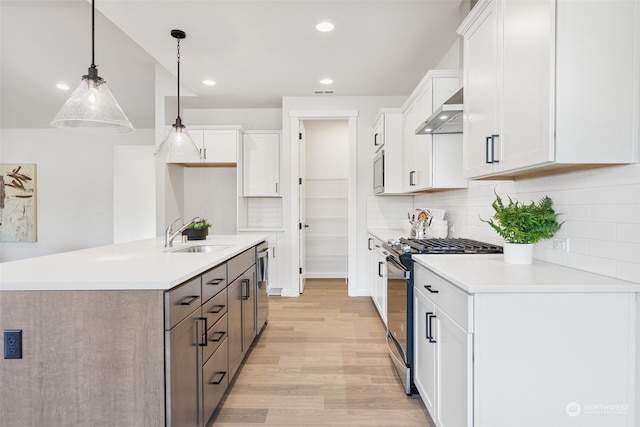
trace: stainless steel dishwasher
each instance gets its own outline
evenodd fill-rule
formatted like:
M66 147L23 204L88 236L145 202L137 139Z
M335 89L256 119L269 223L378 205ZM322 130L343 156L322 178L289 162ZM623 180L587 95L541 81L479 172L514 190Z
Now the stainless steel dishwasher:
M269 266L269 250L268 243L265 241L256 246L256 330L256 334L259 335L266 324L268 320L269 309L267 289L268 288Z

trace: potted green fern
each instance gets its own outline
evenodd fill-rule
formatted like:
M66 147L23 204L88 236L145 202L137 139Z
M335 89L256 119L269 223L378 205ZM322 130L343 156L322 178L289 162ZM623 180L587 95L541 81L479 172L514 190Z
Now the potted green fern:
M535 203L524 204L508 196L509 201L506 205L496 192L496 198L492 204L495 213L491 219L482 221L487 223L505 240L504 251L505 262L519 264L531 264L533 257L533 245L544 239L552 238L564 222L560 223L557 219L559 214L554 211L552 199L546 196Z

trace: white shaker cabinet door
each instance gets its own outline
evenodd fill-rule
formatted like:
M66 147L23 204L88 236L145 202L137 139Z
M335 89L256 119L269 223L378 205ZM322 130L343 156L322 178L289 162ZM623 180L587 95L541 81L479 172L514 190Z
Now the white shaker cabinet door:
M436 366L437 389L436 394L438 395L435 421L439 427L472 426L472 411L470 406L472 402L472 334L466 332L442 311L437 308L436 319L431 323L436 325L436 330L433 334L436 342L437 354L436 358L438 362Z
M242 158L243 182L243 197L276 197L280 195L280 133L254 133L246 132L243 137Z
M203 163L233 164L237 163L237 154L238 138L239 132L236 130L204 130L203 153Z
M415 347L414 352L414 383L426 407L430 414L435 414L436 406L436 401L435 397L436 389L436 348L430 333L430 324L432 325L436 322L432 318L435 313L435 304L419 292L414 292L414 343Z

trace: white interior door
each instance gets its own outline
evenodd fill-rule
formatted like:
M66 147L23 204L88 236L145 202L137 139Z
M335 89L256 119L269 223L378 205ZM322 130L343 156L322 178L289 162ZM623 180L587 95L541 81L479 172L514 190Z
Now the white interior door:
M305 207L306 199L305 176L306 154L304 139L304 123L299 120L299 195L298 199L299 209L299 291L302 295L304 291L306 283L306 276L305 259L306 255L305 250L305 231L308 226L306 218L306 211Z

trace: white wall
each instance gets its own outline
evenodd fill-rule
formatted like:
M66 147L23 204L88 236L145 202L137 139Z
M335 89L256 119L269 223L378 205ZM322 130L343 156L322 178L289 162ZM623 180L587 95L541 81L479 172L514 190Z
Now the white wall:
M118 243L154 237L156 235L155 228L155 201L156 197L155 182L155 161L153 154L155 147L151 145L116 145L114 149L114 163L113 174L114 186L113 190L114 232L114 243ZM152 131L148 130L152 139Z
M282 127L282 110L279 108L261 108L243 109L239 108L231 109L217 109L213 108L201 109L193 109L185 108L183 116L184 122L187 126L200 125L241 125L246 130L280 130Z
M237 192L237 167L215 167L213 168L184 168L184 219L187 220L197 216L206 218L212 226L209 230L209 234L237 234L237 208L236 204Z
M556 212L562 213L560 219L566 222L556 236L569 238L569 254L552 248L552 240L545 240L534 247L534 258L640 283L640 164L632 164L517 181L472 182L469 189L417 196L414 201L415 205L447 209L446 217L455 227L454 237L468 237L501 244L502 240L488 225L480 221L480 217L487 219L494 214L490 204L494 199L494 190L501 196L508 195L522 201L538 200L546 194L553 199Z
M0 129L0 163L37 163L37 243L7 242L0 243L0 261L7 261L110 244L114 242L114 144L153 144L153 131L139 130L131 135L117 136L91 136L54 129ZM148 190L153 193L156 189L152 188ZM154 217L147 220L153 222Z

